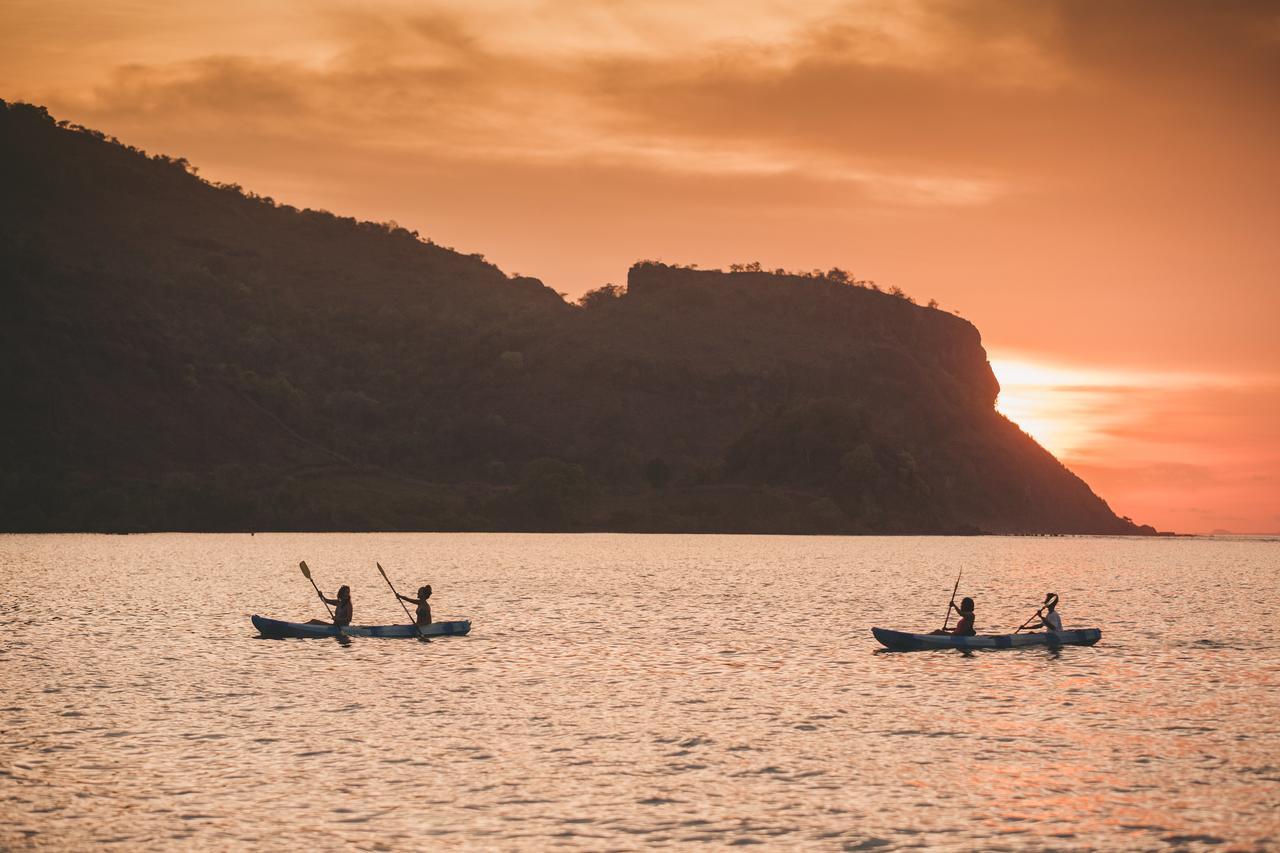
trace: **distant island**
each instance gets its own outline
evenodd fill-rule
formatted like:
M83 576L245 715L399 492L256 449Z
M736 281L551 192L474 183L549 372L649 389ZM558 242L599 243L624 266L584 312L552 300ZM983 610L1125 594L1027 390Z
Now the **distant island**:
M185 160L150 155L91 130L56 121L41 107L0 102L0 358L0 529L8 531L298 530L659 531L774 533L1156 533L1118 516L1080 479L993 408L999 388L975 327L957 316L856 280L843 270L797 274L742 265L724 273L643 261L632 267L625 286L605 285L572 304L535 278L508 276L481 256L460 254L391 223L377 224L294 207L198 178Z

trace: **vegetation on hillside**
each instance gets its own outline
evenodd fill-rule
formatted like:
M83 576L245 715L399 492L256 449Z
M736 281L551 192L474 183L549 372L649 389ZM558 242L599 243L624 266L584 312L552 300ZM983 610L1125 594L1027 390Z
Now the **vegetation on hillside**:
M536 279L508 276L481 257L454 253L392 223L376 224L293 207L200 179L186 161L147 155L95 132L55 122L41 107L0 103L0 359L0 400L0 528L11 530L307 529L638 530L813 532L1139 532L993 408L998 388L972 324L839 270L794 274L744 263L724 273L643 261L632 269L625 287L607 285L571 305Z

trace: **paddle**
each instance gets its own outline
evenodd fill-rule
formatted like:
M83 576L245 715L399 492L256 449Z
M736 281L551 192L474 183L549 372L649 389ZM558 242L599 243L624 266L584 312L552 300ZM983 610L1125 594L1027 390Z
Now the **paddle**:
M950 613L954 604L954 600L962 574L962 569L957 577L957 580L953 588L953 592L944 619L944 624L942 630L946 632Z
M1032 620L1040 618L1048 606L1048 597L1046 597L1046 601L1033 615L1014 631L1015 635L1018 633L1029 625Z
M324 599L322 594L312 577L309 569L305 561L299 563L303 576L310 581L324 604L332 620L335 618L332 610Z
M401 605L410 621L417 631L419 639L425 642L431 642L423 633L415 618L410 614L404 602L394 588L387 575L379 563L375 562L378 570Z
M1040 607L1033 615L1014 631L1015 635L1018 633L1029 625L1032 620L1040 617L1044 610L1044 607Z

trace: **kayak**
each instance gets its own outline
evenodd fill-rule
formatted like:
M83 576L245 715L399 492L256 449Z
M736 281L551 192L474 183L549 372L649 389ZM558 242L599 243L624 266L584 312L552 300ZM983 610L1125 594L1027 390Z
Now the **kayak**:
M1072 645L1093 645L1101 639L1101 629L1088 628L1056 632L1032 632L998 635L985 635L963 636L904 633L876 627L871 631L879 642L889 649L900 651L956 648L963 649L997 649L1041 645L1053 646Z
M416 626L408 624L377 626L337 626L327 623L293 623L266 618L255 614L251 618L252 623L263 637L276 638L317 638L342 636L350 637L415 638L421 635L429 637L446 636L462 636L468 634L471 626L470 621L435 622L420 629Z

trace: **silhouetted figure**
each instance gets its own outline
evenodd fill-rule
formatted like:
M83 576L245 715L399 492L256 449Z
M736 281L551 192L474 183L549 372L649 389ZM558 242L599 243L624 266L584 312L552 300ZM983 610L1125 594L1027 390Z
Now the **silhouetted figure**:
M318 593L322 601L335 607L333 621L334 626L346 626L351 624L353 613L351 595L349 586L343 584L338 591L336 599L326 599L322 593Z
M976 632L974 627L975 613L975 607L973 599L966 596L958 607L952 602L949 606L959 614L959 618L955 626L948 630L940 629L930 632L934 634L949 634L957 636L973 636Z
M1057 594L1051 592L1045 594L1043 613L1039 622L1028 627L1032 630L1043 628L1051 632L1057 633L1063 631L1061 616L1056 611L1059 598Z
M425 626L432 624L431 610L428 601L432 593L432 588L429 584L419 588L416 598L395 593L404 602L417 604L416 617L416 625Z

